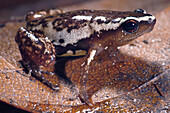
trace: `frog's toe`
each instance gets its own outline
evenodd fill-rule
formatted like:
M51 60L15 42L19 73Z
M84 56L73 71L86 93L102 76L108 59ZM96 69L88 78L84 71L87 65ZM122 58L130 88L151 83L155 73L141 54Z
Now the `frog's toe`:
M86 90L82 88L80 91L79 96L79 97L82 101L83 102L90 106L91 107L94 105L92 100L88 95Z

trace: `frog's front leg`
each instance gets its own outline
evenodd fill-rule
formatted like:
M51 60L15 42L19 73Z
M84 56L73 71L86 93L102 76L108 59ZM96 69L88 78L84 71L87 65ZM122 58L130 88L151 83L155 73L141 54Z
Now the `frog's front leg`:
M46 37L45 37L43 33L37 32L29 32L25 29L22 26L18 31L17 35L16 35L15 39L19 47L22 57L22 61L24 65L32 74L36 75L36 76L39 80L47 85L52 88L55 89L57 88L57 85L54 85L50 82L44 78L42 74L48 74L52 75L52 73L49 73L53 71L53 70L56 58L55 55L55 49L53 45L50 40Z
M90 106L93 106L94 104L92 100L91 101L91 96L90 98L87 92L87 88L86 86L87 82L86 84L89 75L89 71L92 71L90 70L91 66L90 66L92 61L93 63L94 61L93 62L94 58L96 62L97 61L96 59L101 56L97 56L103 51L103 47L96 45L94 45L94 46L90 48L87 54L87 59L85 63L84 61L84 69L83 76L81 76L80 81L81 84L80 85L79 95L82 100L87 104Z

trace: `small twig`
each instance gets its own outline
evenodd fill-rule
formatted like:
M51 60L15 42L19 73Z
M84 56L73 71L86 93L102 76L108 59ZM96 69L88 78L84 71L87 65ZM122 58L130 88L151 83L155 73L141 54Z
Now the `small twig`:
M163 97L163 96L162 92L161 92L156 84L152 84L155 88L158 94Z

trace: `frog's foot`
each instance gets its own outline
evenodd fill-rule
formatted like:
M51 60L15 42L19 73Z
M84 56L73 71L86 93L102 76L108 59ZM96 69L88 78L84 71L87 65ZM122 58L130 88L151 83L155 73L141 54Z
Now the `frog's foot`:
M53 16L51 17L56 16L63 13L64 12L60 9L56 8L55 9L43 10L42 10L35 12L29 12L26 17L26 21L29 22L34 20L43 19L43 18Z
M55 85L53 84L43 76L41 74L40 76L36 74L35 76L33 73L33 77L37 78L37 79L47 86L55 91L59 91L60 87L59 89L59 85ZM58 84L57 82L56 84Z
M59 91L59 80L57 80L58 77L53 74L52 73L41 70L32 70L32 76L36 78L41 82L47 86L55 91ZM52 77L56 80L52 81L51 79L48 78Z
M71 95L67 97L67 100L72 100L72 101L76 99L77 99L77 98L79 94L79 90L76 85L72 84L71 86L70 84L69 90L71 94Z
M21 65L24 69L24 73L25 72L30 75L31 75L47 86L55 91L59 91L59 84L58 86L59 82L60 81L56 82L58 80L55 80L55 84L57 85L54 85L51 81L47 80L45 76L44 76L46 73L46 76L54 76L54 73L46 71L45 71L38 69L34 68L32 69L33 68L29 67L28 63L27 65L22 62L24 61L20 61ZM55 77L57 77L56 75Z
M92 106L94 105L92 100L91 99L88 95L86 90L84 86L81 88L80 87L79 97L81 100L91 107Z
M77 99L77 98L81 98L79 99L84 103L85 103L90 106L94 106L93 105L91 98L90 99L86 91L86 90L85 86L86 88L85 84L81 85L83 86L79 88L74 84L70 81L68 80L64 81L66 80L63 81L62 79L63 83L60 84L61 88L62 90L63 88L62 87L65 87L66 88L65 91L67 94L65 95L65 99L69 101L73 101Z

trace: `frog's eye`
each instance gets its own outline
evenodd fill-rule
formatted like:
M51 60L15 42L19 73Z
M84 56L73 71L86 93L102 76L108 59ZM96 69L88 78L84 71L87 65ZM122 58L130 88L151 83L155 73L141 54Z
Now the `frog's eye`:
M125 21L123 25L123 29L127 32L131 33L135 32L138 28L139 26L139 22L135 20L132 19L130 20Z

